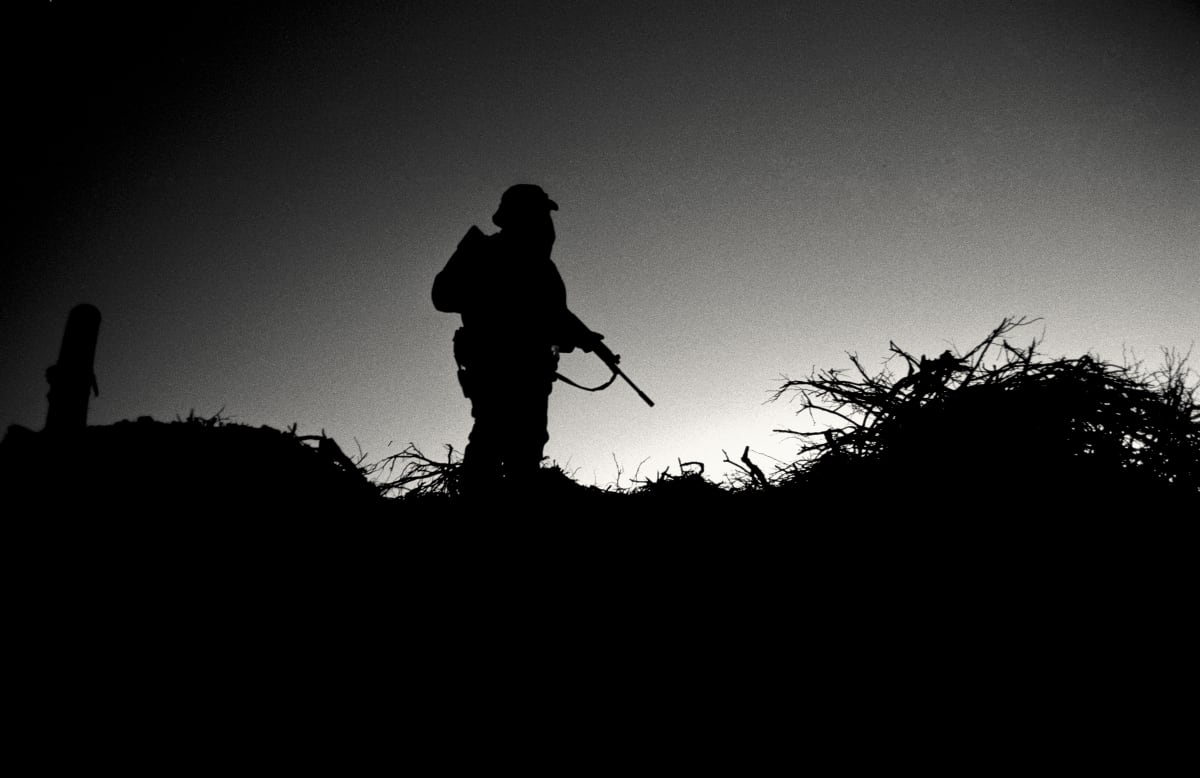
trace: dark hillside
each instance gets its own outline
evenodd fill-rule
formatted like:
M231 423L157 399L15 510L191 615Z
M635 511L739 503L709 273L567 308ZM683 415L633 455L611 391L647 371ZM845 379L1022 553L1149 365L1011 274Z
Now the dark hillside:
M333 516L367 509L378 500L377 492L331 438L299 436L265 426L251 427L222 420L193 418L167 423L145 418L103 426L90 426L81 431L55 434L11 427L0 448L0 462L4 475L4 500L28 517L54 515L78 510L83 516L112 511L117 517L140 516L167 521L200 516L220 521L235 516L248 520L300 518L331 510Z
M552 669L554 683L583 676L599 699L657 691L678 700L763 704L758 696L805 692L839 716L868 700L886 714L914 699L1002 718L1042 699L1052 711L1037 725L1058 735L1065 704L1104 724L1131 710L1161 732L1161 696L1175 688L1194 651L1185 633L1195 516L1196 406L1179 381L1147 382L1093 360L1053 361L1042 370L1032 358L977 384L957 360L917 360L911 375L950 376L919 395L921 381L815 376L804 386L813 402L846 393L878 414L854 416L772 477L719 486L698 473L658 474L630 491L584 487L550 467L537 494L464 496L455 492L455 461L436 462L411 449L390 472L352 462L328 439L196 418L166 424L144 418L57 437L13 427L0 445L5 541L14 581L15 667L33 670L34 690L19 703L32 716L53 720L62 699L99 721L113 720L108 701L122 699L150 713L138 729L167 743L192 721L262 732L264 711L294 732L330 716L388 707L437 717L484 689L510 700L524 668ZM385 498L389 478L406 496Z

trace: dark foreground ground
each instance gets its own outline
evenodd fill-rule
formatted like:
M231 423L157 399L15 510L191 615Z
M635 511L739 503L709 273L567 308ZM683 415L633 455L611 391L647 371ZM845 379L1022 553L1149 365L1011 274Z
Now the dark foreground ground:
M1164 495L1061 494L1055 501L1000 479L881 489L872 483L729 492L695 478L671 480L637 494L608 493L567 483L550 472L544 493L464 501L434 495L420 500L384 500L328 446L265 428L142 421L89 429L83 437L53 440L17 430L3 441L3 549L10 587L6 610L9 709L20 714L10 734L51 763L74 755L91 764L246 764L248 748L264 764L293 759L343 769L365 748L385 743L398 761L433 757L445 763L627 764L629 749L655 748L662 759L741 767L814 738L838 758L1002 763L1040 745L1116 755L1110 741L1148 758L1142 745L1182 739L1182 719L1168 711L1190 698L1196 513L1174 509Z

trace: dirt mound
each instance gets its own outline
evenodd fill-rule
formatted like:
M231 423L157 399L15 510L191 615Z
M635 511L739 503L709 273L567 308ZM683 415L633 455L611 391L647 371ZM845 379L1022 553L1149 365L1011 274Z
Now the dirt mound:
M146 418L87 428L80 433L55 435L12 426L0 447L0 470L5 500L25 512L73 510L131 512L168 518L202 511L225 516L248 511L270 516L325 510L352 511L378 503L378 492L332 439L322 436L300 436L266 426L254 427L213 419L192 418L167 423Z

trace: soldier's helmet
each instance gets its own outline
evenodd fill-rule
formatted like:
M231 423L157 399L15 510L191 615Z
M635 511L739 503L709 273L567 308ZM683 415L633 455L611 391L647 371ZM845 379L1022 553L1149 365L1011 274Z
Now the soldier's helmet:
M541 187L531 184L518 184L510 187L503 193L499 207L492 218L493 223L502 228L517 222L526 217L539 215L558 210L558 205L550 199Z

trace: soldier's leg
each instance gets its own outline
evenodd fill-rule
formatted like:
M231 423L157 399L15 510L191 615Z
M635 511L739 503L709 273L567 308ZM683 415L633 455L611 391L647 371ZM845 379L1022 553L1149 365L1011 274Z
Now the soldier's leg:
M532 376L510 399L510 417L509 444L505 458L505 469L507 478L513 487L521 490L534 486L544 455L544 448L549 439L548 428L548 400L552 383L540 376Z
M467 493L485 494L498 488L501 482L507 423L507 416L502 398L493 391L478 389L472 395L472 414L474 422L464 454L463 467L463 488Z

